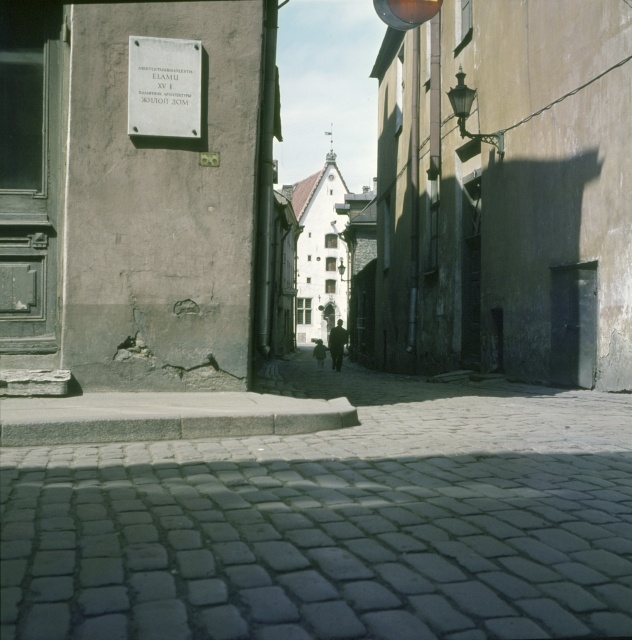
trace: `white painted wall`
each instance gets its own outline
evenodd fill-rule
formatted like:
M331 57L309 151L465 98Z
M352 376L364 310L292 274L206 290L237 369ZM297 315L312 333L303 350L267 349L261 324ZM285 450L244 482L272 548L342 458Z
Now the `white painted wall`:
M346 281L349 277L347 247L343 240L338 236L337 248L325 248L325 238L327 234L342 233L348 218L336 215L335 204L344 202L344 195L348 192L337 166L334 162L328 162L320 181L300 220L300 224L304 229L298 240L298 291L297 298L307 298L312 300L311 324L296 324L297 344L309 344L320 338L327 344L328 332L327 321L319 307L326 307L331 303L335 308L335 321L342 319L347 327L348 297L348 282L342 281L337 269L341 257L347 270L343 277ZM326 292L326 280L336 280L336 294L330 294ZM327 258L335 258L336 271L326 271ZM336 226L331 225L336 220Z

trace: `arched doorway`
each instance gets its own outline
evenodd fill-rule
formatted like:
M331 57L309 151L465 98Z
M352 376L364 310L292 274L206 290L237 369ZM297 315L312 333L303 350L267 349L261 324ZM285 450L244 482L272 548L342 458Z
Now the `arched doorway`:
M326 321L326 335L328 336L330 331L335 327L336 321L336 307L332 302L326 305L323 311L323 317Z

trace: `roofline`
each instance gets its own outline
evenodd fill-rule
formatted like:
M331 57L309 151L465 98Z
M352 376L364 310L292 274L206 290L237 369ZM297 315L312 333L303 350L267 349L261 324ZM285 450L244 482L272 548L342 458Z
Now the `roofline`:
M405 32L393 29L392 27L388 27L378 54L373 68L369 77L377 78L380 82L394 58L397 54L405 36Z

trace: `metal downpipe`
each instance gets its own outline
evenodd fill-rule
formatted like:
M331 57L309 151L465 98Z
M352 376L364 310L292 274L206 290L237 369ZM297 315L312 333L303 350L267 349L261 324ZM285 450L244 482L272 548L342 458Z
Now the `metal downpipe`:
M275 105L276 55L278 20L277 0L268 0L265 21L265 47L263 105L260 142L261 146L259 196L258 244L257 295L256 345L258 351L268 359L271 349L269 344L272 277L271 272L271 228L273 216L274 197L273 190L273 144Z
M420 27L413 29L412 89L411 124L411 160L410 164L411 180L411 244L410 285L407 342L406 352L414 355L416 351L417 331L417 309L419 278L419 241L420 235L419 170L419 102L420 80L419 68L420 48Z

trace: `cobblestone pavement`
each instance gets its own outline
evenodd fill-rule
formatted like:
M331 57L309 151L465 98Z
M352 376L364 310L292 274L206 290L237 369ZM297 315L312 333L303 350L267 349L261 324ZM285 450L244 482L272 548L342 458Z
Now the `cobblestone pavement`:
M286 361L269 363L259 379L261 390L310 397L345 396L360 409L361 427L293 436L2 449L2 639L143 640L288 640L321 639L458 640L632 636L632 396L543 389L493 380L466 384L430 384L416 378L383 374L345 365L342 373L318 370L307 349Z

